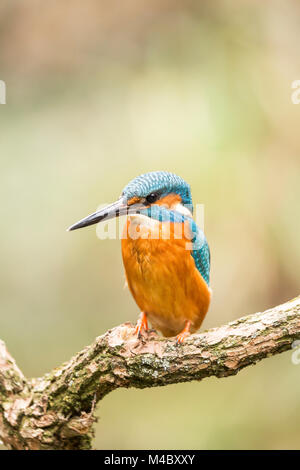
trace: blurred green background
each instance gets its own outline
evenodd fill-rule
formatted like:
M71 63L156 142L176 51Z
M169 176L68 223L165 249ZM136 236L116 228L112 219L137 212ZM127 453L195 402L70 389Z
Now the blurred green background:
M53 0L47 3L36 0L2 0L0 8L0 79L6 80L8 104L0 106L1 158L0 190L1 202L1 309L0 334L26 376L38 376L65 361L108 329L125 321L135 321L139 312L124 283L119 240L98 240L94 228L67 234L66 227L96 209L99 204L115 200L126 183L138 174L152 170L168 170L179 174L191 184L194 202L205 204L205 230L211 248L213 301L203 328L208 328L281 303L299 294L300 262L299 235L300 107L291 102L291 83L300 77L299 35L300 5L295 1L181 1L162 0L146 1ZM292 365L290 352L264 361L232 378L171 386L150 390L118 390L106 397L98 406L95 447L99 449L169 448L212 449L259 449L299 448L300 433L299 366Z

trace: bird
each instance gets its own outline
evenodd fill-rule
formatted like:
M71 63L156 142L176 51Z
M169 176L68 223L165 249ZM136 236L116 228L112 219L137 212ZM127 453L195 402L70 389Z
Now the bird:
M121 241L122 256L127 284L132 295L141 312L134 332L141 338L143 331L148 331L148 322L165 337L176 337L177 344L183 343L188 336L199 329L209 308L212 292L210 285L210 249L204 233L193 219L193 206L190 185L181 177L173 173L165 171L152 171L136 177L126 185L117 201L91 214L68 228L71 231L124 215L127 217Z

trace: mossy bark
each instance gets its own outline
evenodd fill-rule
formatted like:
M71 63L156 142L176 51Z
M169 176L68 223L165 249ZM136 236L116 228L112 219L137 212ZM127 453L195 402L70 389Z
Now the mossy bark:
M174 339L165 339L159 336L153 331L146 332L139 340L134 334L134 326L128 323L110 330L63 365L40 378L26 380L13 359L7 351L4 343L0 341L0 438L9 449L91 449L94 419L93 414L96 404L107 394L117 388L124 387L146 388L202 379L210 376L223 377L236 374L243 368L269 356L291 349L294 341L300 338L300 297L267 311L244 317L228 324L190 337L181 345L177 345Z

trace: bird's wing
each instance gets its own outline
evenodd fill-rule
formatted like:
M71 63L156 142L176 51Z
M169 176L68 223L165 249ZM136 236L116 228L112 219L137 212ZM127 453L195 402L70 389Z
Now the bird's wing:
M207 241L203 232L197 225L193 219L173 210L168 210L160 205L153 205L149 208L146 208L140 212L152 218L163 222L167 221L171 222L183 223L187 222L191 231L190 237L191 241L191 255L194 259L196 267L207 284L209 285L210 275L210 250Z
M207 241L203 232L197 225L194 220L190 219L190 226L192 233L193 237L191 241L192 245L191 255L193 256L196 266L201 275L209 286L210 279L210 250Z

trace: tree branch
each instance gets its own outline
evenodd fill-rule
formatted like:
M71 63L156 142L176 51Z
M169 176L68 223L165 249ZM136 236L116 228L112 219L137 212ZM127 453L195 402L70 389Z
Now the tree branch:
M183 345L177 346L174 340L160 337L153 330L144 334L139 340L134 334L134 327L129 322L114 328L96 339L94 343L80 352L67 363L38 379L26 380L14 361L7 351L3 342L0 342L0 436L6 446L13 449L87 449L91 447L92 426L94 421L93 414L96 403L112 390L122 387L131 387L144 388L202 379L210 376L223 377L236 374L243 368L269 356L291 349L294 341L300 338L300 297L264 312L244 317L220 327L189 337Z

